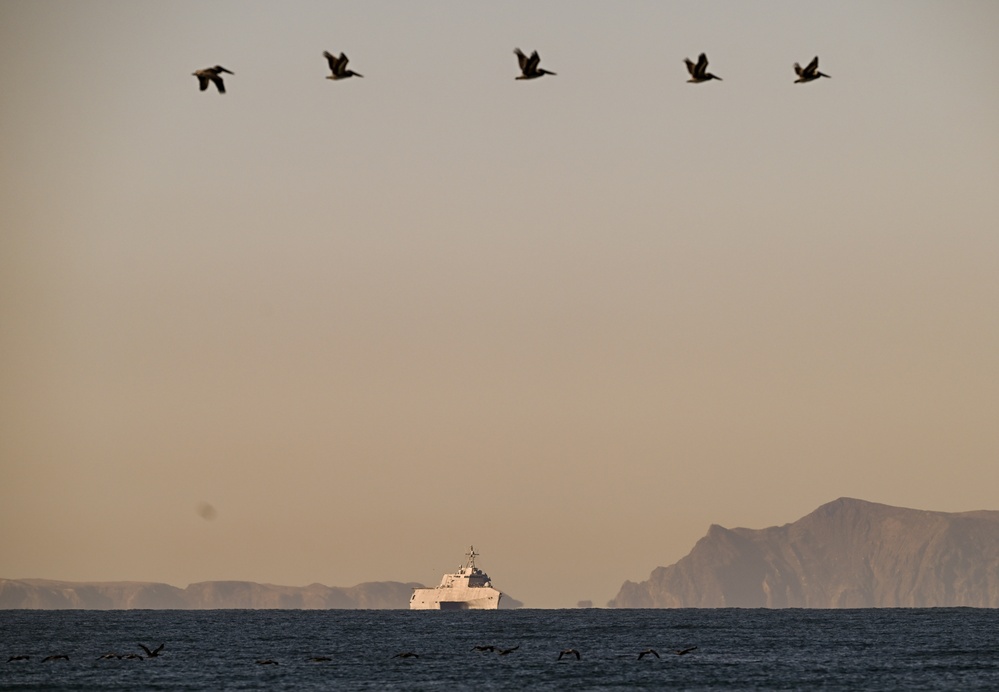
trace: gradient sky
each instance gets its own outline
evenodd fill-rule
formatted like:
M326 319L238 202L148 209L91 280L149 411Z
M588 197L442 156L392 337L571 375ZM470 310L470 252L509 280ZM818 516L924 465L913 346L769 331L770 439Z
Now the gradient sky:
M999 2L671 2L607 1L181 2L3 0L0 23L0 577L190 582L224 579L343 586L384 579L435 584L473 542L498 587L532 607L568 607L585 598L603 605L621 586L685 555L712 523L757 528L789 522L840 496L945 512L999 507ZM518 82L513 47L538 51L554 77ZM193 70L218 63L230 69L227 95L199 91ZM703 51L723 81L687 85L683 58ZM364 79L330 82L322 51L346 52ZM796 85L791 65L818 54L831 79Z

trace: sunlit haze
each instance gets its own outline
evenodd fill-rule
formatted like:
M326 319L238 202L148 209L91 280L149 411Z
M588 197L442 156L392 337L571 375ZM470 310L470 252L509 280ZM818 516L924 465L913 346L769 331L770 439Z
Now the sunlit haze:
M713 523L757 528L789 522L840 496L944 512L999 508L999 2L917 2L397 1L171 2L4 0L0 19L0 578L190 582L224 579L347 586L367 581L438 582L473 543L496 586L531 607L569 607L586 598L602 606L620 587L684 556ZM516 49L537 50L553 76L519 81ZM324 51L345 52L363 78L329 81ZM690 85L683 59L703 52L721 81ZM193 71L220 63L227 94L199 90ZM828 79L797 85L792 65L818 55Z

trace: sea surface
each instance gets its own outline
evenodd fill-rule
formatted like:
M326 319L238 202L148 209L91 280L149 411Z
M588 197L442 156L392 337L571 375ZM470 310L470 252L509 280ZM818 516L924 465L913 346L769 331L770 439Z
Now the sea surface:
M0 611L0 689L7 690L456 690L755 689L806 690L999 690L999 610L967 609L761 610L750 609L630 610L577 609L442 612L424 611L23 611ZM98 660L104 653L143 653L138 644L164 647L157 658ZM506 655L472 650L486 645L518 649ZM570 647L581 653L559 659L559 652ZM70 660L42 661L52 654L66 654ZM637 656L650 647L661 656ZM30 655L27 661L7 661L14 655ZM416 653L418 657L395 657L402 652ZM684 656L675 651L696 646Z

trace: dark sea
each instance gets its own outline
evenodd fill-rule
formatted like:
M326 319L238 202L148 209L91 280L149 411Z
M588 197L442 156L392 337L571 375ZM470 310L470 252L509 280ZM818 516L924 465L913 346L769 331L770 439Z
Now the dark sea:
M623 610L577 609L484 611L112 611L0 611L0 690L458 690L751 689L808 690L999 690L999 611L976 609L753 610ZM104 653L142 653L139 642L152 649L164 643L160 656L142 659L99 659ZM472 650L487 645L517 649L506 655ZM581 655L558 658L561 649L575 648ZM660 653L638 659L639 652L651 648ZM65 654L69 660L42 661L54 654ZM29 655L29 660L7 661L15 655ZM674 652L691 647L697 647L683 656ZM417 657L394 657L406 651Z

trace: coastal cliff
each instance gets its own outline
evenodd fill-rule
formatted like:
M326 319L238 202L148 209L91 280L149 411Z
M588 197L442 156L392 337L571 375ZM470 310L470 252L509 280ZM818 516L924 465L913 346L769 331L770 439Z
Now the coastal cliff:
M742 528L727 529L714 524L688 555L669 567L657 567L645 582L626 581L608 607L629 608L733 607L865 608L870 607L999 607L999 510L949 513L900 508L843 497L820 507L794 523L757 530Z

